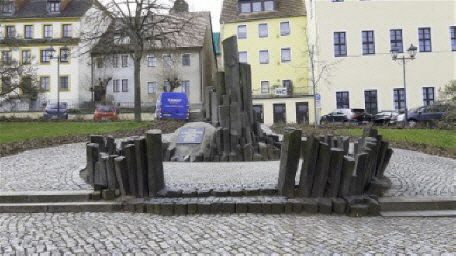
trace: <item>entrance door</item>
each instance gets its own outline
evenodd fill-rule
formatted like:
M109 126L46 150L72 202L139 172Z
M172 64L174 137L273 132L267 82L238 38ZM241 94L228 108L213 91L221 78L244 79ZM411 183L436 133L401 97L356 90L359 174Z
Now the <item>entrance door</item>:
M297 103L296 104L296 122L299 124L309 123L309 115L308 110L309 110L307 102L299 102Z
M264 123L264 122L263 105L253 105L254 115L254 120L260 122L260 123Z
M273 104L273 111L274 111L273 115L274 123L286 123L286 105L284 104Z

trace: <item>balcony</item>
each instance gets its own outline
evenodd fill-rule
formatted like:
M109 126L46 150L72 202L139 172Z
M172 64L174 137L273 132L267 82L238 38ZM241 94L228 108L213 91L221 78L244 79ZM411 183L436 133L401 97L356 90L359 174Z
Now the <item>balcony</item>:
M263 92L260 88L252 90L252 97L255 99L259 99L282 98L298 98L308 96L312 96L313 94L313 88L309 86L303 87L298 87L292 86L288 88L284 87L276 87L270 88L266 93L265 89Z

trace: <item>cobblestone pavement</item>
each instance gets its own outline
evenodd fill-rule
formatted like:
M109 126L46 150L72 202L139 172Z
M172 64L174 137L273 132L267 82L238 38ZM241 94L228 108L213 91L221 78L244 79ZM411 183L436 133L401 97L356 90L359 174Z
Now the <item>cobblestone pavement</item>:
M447 218L355 218L328 216L276 215L214 215L171 217L161 217L145 214L116 213L108 214L86 213L70 213L66 214L0 214L0 253L40 253L44 252L78 254L99 253L137 253L156 254L168 253L255 253L277 254L290 253L322 253L326 254L339 252L352 253L456 253L456 234L453 229L455 219Z
M85 190L91 188L79 176L79 169L85 165L85 148L84 143L78 143L28 151L16 155L0 158L0 191L34 191L67 190ZM434 156L406 150L396 149L386 173L391 178L393 186L386 194L386 196L456 196L455 186L456 170L456 160ZM196 184L205 186L230 185L240 184L244 185L257 184L275 184L278 176L279 162L223 163L165 163L165 172L167 184L177 185Z
M44 191L67 190L83 190L92 189L79 176L79 172L85 161L86 157L84 143L76 143L41 149L31 150L15 155L0 158L0 192L5 191Z

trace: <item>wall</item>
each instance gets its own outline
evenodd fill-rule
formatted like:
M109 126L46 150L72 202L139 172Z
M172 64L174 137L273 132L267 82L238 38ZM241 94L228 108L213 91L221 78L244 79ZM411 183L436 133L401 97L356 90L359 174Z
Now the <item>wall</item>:
M322 114L326 114L336 109L336 91L350 91L350 108L365 108L364 90L377 90L378 98L378 110L385 110L394 109L393 88L403 88L403 74L402 65L393 61L390 55L390 46L389 29L403 29L403 42L405 50L412 44L418 47L418 27L430 27L432 36L432 52L418 52L415 60L407 62L407 99L409 108L417 107L423 105L422 87L434 87L438 98L438 90L451 80L456 78L456 52L451 52L450 26L455 26L456 8L456 1L428 1L424 0L410 1L385 1L381 0L363 1L346 0L345 2L313 1L312 6L307 0L308 15L311 19L309 33L320 45L319 61L327 63L336 63L330 73L328 82L323 82L320 91L322 95ZM334 57L333 32L347 32L348 57ZM375 55L363 56L361 34L362 30L375 30Z
M313 122L314 116L314 109L312 96L300 98L283 98L261 99L253 99L253 105L263 105L263 113L264 123L270 125L274 124L274 117L273 104L285 104L286 110L286 115L287 123L297 123L296 116L296 103L304 102L308 102L309 111L308 115L311 122Z

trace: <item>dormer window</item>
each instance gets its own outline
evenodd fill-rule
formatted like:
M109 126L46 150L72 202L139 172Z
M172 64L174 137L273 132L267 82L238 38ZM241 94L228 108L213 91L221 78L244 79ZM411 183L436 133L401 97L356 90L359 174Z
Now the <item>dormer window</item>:
M13 3L6 3L2 5L2 13L7 14L11 14L13 10Z
M239 0L239 12L242 13L250 13L266 11L273 11L275 8L274 1L272 0Z
M114 43L118 45L125 44L129 44L130 42L130 37L128 36L114 35Z
M49 12L54 13L59 13L60 11L60 2L52 1L54 2L48 2L48 4Z

